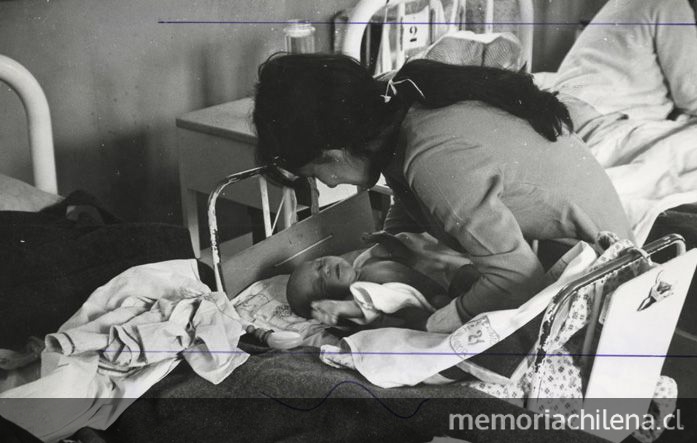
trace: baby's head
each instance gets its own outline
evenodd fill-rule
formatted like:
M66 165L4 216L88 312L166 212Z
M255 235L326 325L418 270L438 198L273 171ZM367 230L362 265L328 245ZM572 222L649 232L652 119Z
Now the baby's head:
M349 294L349 287L357 278L357 273L349 262L339 256L324 256L301 264L295 269L288 280L286 293L288 302L292 311L296 314L311 319L311 303L316 300L329 299L345 299Z

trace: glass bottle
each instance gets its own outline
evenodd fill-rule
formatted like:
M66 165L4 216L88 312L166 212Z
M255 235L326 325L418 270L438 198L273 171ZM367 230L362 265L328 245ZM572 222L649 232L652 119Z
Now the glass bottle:
M286 47L286 51L293 54L308 53L313 53L315 50L315 29L311 24L306 21L298 20L290 22L288 26L284 28Z

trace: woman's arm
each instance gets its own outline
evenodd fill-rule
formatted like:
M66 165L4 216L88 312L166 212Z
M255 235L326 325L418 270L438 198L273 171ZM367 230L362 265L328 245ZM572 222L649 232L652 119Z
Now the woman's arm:
M396 195L393 198L393 203L390 207L383 225L383 229L390 234L396 234L402 232L422 232L424 231L423 227L413 220L404 207Z
M365 251L365 249L359 249L357 250L352 251L339 255L343 258L350 263L353 264L357 257Z
M439 332L450 332L481 312L518 307L540 289L543 273L542 266L524 238L521 229L512 213L501 200L503 192L503 178L496 165L492 165L484 148L480 146L463 146L447 142L424 152L413 160L407 171L407 179L417 199L427 207L443 231L456 240L468 254L481 276L468 291L462 294L452 303L433 314L427 324L428 329Z

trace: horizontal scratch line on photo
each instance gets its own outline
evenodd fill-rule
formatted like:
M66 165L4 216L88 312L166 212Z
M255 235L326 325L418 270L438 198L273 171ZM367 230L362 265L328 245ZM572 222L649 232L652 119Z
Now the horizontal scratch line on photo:
M345 22L323 21L303 21L303 23L313 25L334 25L338 26L353 25L374 25L378 24L391 25L440 25L479 26L494 25L523 26L571 26L576 27L581 26L647 26L651 27L660 26L697 26L696 22L635 22L631 21L621 22L594 22L583 24L576 22L521 22L517 21L469 22L438 22L416 21L405 21L399 22L391 21L387 22L377 21L355 21ZM158 20L158 24L227 24L232 25L241 24L262 25L266 24L273 25L289 25L297 23L296 21L280 20L196 20L173 19L169 20Z
M478 355L495 356L517 356L521 357L530 356L537 356L537 353L529 353L481 352L402 352L360 351L356 352L342 351L325 351L321 352L303 351L279 351L274 351L274 355L377 355L416 356L474 356ZM628 354L620 353L616 354L576 353L547 353L546 356L551 357L582 357L586 356L601 357L632 358L697 358L697 354ZM237 350L182 350L178 351L174 350L140 350L135 353L169 353L173 354L186 353L232 354L249 354L248 352ZM120 353L125 352L122 350L102 350L101 353Z

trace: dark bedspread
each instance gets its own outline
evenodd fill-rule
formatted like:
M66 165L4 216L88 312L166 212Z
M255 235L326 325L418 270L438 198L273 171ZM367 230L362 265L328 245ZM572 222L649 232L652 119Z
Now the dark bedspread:
M212 442L270 442L274 441L293 442L317 441L328 442L412 442L431 441L434 436L448 435L478 442L504 441L579 442L605 441L579 431L529 431L473 431L449 432L449 414L529 414L525 410L470 388L454 385L383 389L373 386L353 371L332 368L320 362L315 348L303 348L292 353L268 352L254 355L221 384L215 386L198 377L185 365L181 365L164 380L152 388L146 397L135 402L111 428L110 436L120 441L141 442L201 441Z
M0 326L0 348L20 348L30 335L40 337L54 331L74 313L94 290L130 267L159 261L194 257L188 232L184 227L150 223L124 223L101 208L93 198L83 192L76 192L57 205L39 212L0 211L0 312L4 314Z

